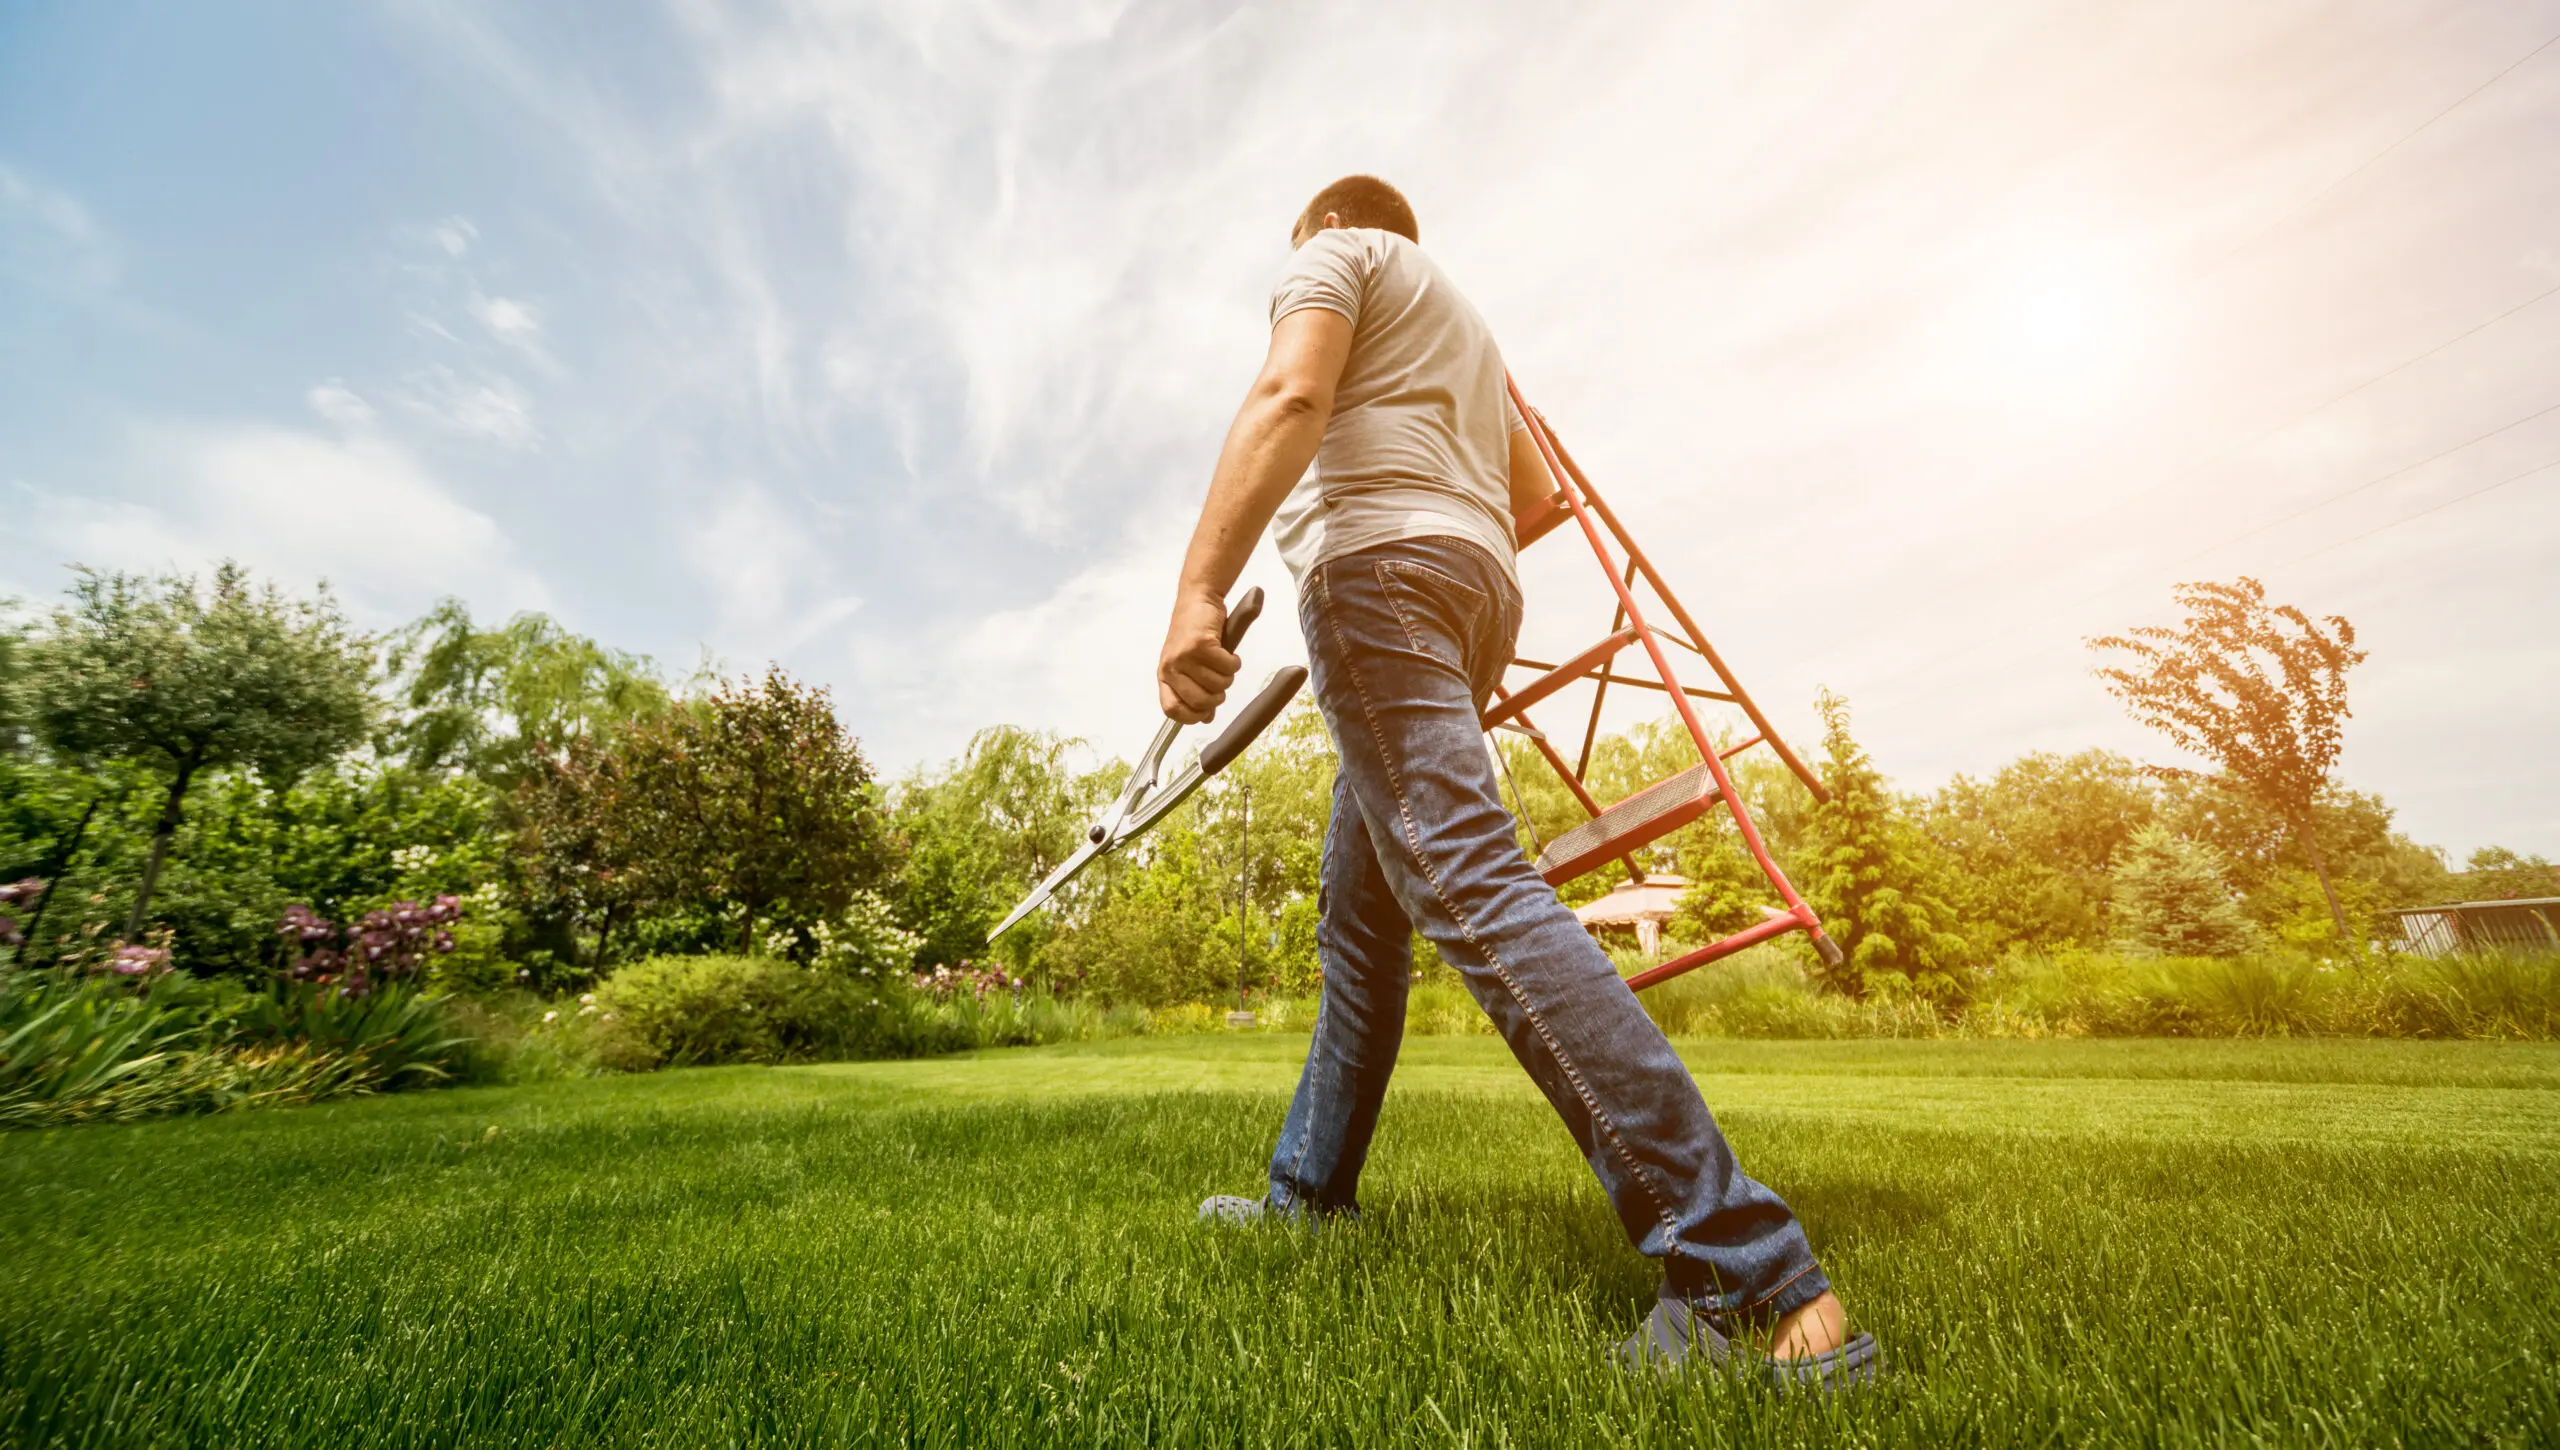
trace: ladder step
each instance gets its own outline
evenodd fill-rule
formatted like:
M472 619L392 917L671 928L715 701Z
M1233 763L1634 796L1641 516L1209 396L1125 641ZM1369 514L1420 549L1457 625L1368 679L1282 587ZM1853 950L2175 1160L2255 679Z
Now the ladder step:
M1709 767L1703 762L1624 799L1587 822L1558 836L1536 859L1536 868L1550 884L1562 884L1614 859L1621 858L1696 819L1717 802L1720 795Z

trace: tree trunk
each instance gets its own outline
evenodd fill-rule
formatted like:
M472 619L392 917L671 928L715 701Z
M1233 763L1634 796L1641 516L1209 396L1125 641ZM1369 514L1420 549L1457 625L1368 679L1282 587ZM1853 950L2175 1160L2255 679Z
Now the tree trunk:
M752 956L753 938L753 929L758 913L758 904L751 901L744 903L745 909L738 950L740 956Z
M52 863L43 895L39 897L13 957L13 966L24 967L28 950L36 940L42 923L62 881L67 875L94 816L99 808L102 797L93 795L64 847Z
M131 942L140 937L149 902L175 832L182 819L182 803L196 765L190 762L181 764L171 784L163 810L156 825L153 843L129 918L124 940Z
M2306 815L2296 821L2295 832L2311 863L2331 914L2338 939L2342 945L2353 946L2355 942L2321 850L2310 817Z

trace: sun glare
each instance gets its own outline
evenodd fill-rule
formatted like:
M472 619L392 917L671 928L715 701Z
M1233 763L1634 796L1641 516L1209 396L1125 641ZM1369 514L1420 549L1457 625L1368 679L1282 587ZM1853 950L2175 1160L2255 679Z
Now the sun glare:
M2007 267L1993 284L1981 312L1987 379L1998 394L2009 398L2076 407L2100 404L2112 395L2139 349L2140 327L2133 286L2121 269L2095 258L2055 254Z

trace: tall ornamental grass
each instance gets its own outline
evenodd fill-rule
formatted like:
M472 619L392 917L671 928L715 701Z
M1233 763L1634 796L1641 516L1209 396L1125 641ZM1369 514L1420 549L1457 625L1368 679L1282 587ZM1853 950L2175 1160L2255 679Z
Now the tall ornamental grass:
M273 994L171 974L141 984L45 971L0 975L0 1128L46 1126L304 1102L443 1082L468 1068L469 1044L433 996L388 988L357 999L322 989L286 987Z
M1685 974L1643 992L1638 999L1670 1036L1774 1039L2313 1036L2536 1040L2560 1038L2560 954L2487 953L2438 958L2392 955L2333 961L2282 951L2226 957L2157 957L2104 953L2012 956L1977 975L1969 1002L1952 1012L1917 996L1874 994L1860 1000L1822 990L1783 947L1765 945ZM1436 976L1415 985L1405 1030L1414 1035L1473 1035L1492 1030L1481 1011L1459 983ZM1304 1032L1312 1025L1319 1003L1314 996L1256 1002L1260 1027ZM1623 952L1618 966L1629 975L1652 963Z

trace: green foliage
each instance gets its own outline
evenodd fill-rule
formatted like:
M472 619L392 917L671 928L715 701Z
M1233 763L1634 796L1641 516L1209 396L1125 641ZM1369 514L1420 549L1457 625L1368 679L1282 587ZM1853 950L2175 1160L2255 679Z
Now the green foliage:
M646 843L633 834L618 807L627 774L622 754L597 741L579 738L554 756L535 759L508 802L515 822L507 881L532 918L550 927L540 946L572 963L580 956L580 935L593 933L587 960L598 967L613 960L615 931L653 906L664 912L668 904L653 900L650 877L641 869Z
M200 774L243 766L282 784L360 744L373 712L370 644L349 630L325 589L315 601L289 601L271 585L254 589L239 566L225 563L205 590L189 575L147 577L82 569L71 591L71 604L55 609L29 649L24 681L36 733L58 760L129 760L167 777L164 800L129 914L126 936L138 936L189 787Z
M654 958L621 968L593 994L595 1059L606 1067L630 1072L683 1064L768 1063L895 1058L1135 1033L1147 1029L1146 1018L1135 1011L1108 1012L1091 1003L1063 1003L1041 992L974 994L964 990L938 1002L902 972L862 975L770 957L691 956Z
M306 775L281 789L241 771L211 775L197 787L155 898L155 917L170 929L178 965L193 973L257 980L281 966L272 929L286 907L300 902L334 918L352 917L396 899L472 893L496 877L506 843L490 788L471 778L423 776L403 767L356 763ZM50 867L61 877L41 931L25 957L30 964L50 962L85 940L112 939L112 925L127 914L148 852L152 822L148 792L121 790L119 776L93 781L47 761L0 764L0 799L59 834L49 841L20 836L18 849L34 856L70 839L71 812L84 793L106 804L89 822L76 852ZM491 901L478 921L503 933L510 918ZM493 959L504 950L497 941L475 935L474 942Z
M389 656L393 698L405 712L390 732L386 745L420 771L459 769L508 791L576 742L601 740L623 725L662 714L672 702L667 688L650 659L608 648L566 630L544 613L522 612L494 629L479 629L461 601L448 598L395 637Z
M736 941L741 952L757 940L756 929L770 911L808 920L841 913L855 889L879 879L887 860L870 765L837 721L827 691L798 686L776 668L759 683L724 685L698 701L630 729L610 747L620 770L603 803L603 836L629 861L637 895L662 904L711 897L737 910Z
M1315 940L1323 847L1330 824L1336 761L1332 743L1311 696L1301 696L1264 736L1190 803L1206 898L1218 915L1207 951L1225 990L1203 996L1233 1004L1239 964L1239 931L1242 935L1242 974L1250 994L1311 990L1322 980ZM1250 884L1250 922L1239 923L1240 891Z
M1911 992L1943 1005L1959 1004L1968 993L1967 946L1942 887L1948 868L1933 844L1895 800L1868 756L1849 734L1846 702L1826 692L1817 702L1825 724L1823 780L1833 799L1815 809L1797 883L1847 957L1841 967L1824 969L1824 981L1850 995Z
M2258 934L2229 884L2225 863L2212 846L2179 838L2162 826L2152 825L2135 830L2116 853L2112 871L2112 921L2121 941L2133 949L2182 956L2224 955L2244 951L2257 943Z
M2159 731L2178 747L2214 763L2228 789L2280 818L2320 880L2338 937L2356 939L2332 885L2314 809L2333 785L2331 776L2348 716L2346 673L2366 658L2350 622L2336 614L2316 620L2294 605L2267 605L2262 584L2245 576L2232 583L2186 583L2172 591L2188 618L2176 629L2148 626L2088 641L2090 648L2129 658L2130 667L2102 667L2095 672L2136 720ZM2159 775L2189 774L2172 768L2154 767Z
M907 1055L893 1050L916 1007L914 990L902 973L875 979L806 967L775 957L694 956L653 958L621 968L594 993L604 1032L599 1055L604 1065L623 1071L687 1064L743 1062L767 1063Z
M1152 1006L1232 997L1235 975L1232 935L1219 950L1219 929L1228 913L1216 877L1209 871L1194 808L1188 805L1163 819L1142 843L1139 859L1111 862L1086 896L1072 927L1043 944L1033 963L1031 977L1054 990L1095 993L1108 1000Z
M103 1121L313 1101L443 1082L461 1067L467 1044L435 997L387 990L359 1000L306 991L276 995L169 974L140 985L57 973L0 974L0 1127Z
M822 919L808 928L810 966L842 976L881 979L908 972L914 964L923 938L899 925L894 908L876 892L856 891L845 911L832 921Z
M2107 938L2112 865L2130 838L2158 815L2157 790L2134 762L2111 752L2092 750L2069 756L2029 753L1981 781L1959 774L1920 809L1921 823L1960 875L1967 914L1983 923L1984 946L2097 946Z
M2439 900L2513 900L2560 896L2560 868L2540 854L2523 855L2502 846L2490 845L2476 849L2467 860L2464 872L2458 877L2448 877L2438 891Z
M1713 831L1684 829L1675 862L1676 873L1688 877L1691 885L1678 902L1669 929L1672 936L1702 943L1712 942L1759 923L1763 918L1762 906L1776 907L1776 892L1742 845L1738 832L1728 829ZM1612 885L1623 877L1610 875Z
M960 758L935 771L917 770L895 791L889 820L903 860L894 891L901 916L921 937L913 965L923 968L989 956L985 936L1022 895L1083 844L1084 827L1125 778L1125 765L1078 771L1070 761L1083 742L1011 726L996 726L977 732ZM1048 919L1025 921L998 943L994 953L1020 971L1048 934Z

